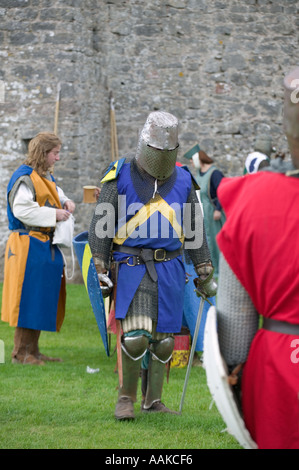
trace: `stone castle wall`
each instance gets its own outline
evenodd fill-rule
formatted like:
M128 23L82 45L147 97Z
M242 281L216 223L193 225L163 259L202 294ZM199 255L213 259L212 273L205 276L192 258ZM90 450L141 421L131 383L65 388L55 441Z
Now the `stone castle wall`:
M153 110L163 109L176 115L180 121L180 161L184 152L197 143L209 154L215 158L220 169L228 176L242 175L244 161L258 134L271 134L276 148L283 151L288 149L282 129L283 78L286 72L299 64L298 33L298 0L150 0L146 2L139 0L0 0L0 178L2 190L0 194L0 280L3 280L3 257L8 234L6 211L6 187L11 174L23 162L29 140L41 130L53 130L58 85L61 86L58 131L63 143L60 162L55 165L55 177L64 190L77 204L75 233L88 229L94 205L83 204L83 185L98 184L101 174L111 160L110 125L110 92L114 98L119 155L135 151L139 132L149 112ZM82 280L77 268L75 280Z

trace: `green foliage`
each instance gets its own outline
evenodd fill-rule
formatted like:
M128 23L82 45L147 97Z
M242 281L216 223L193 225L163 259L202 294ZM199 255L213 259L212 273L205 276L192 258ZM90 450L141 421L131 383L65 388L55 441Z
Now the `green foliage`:
M0 364L0 449L229 449L239 449L240 447L234 438L224 431L225 425L214 404L210 410L211 396L207 387L204 369L200 367L192 367L182 413L179 417L175 415L141 414L140 409L140 386L138 400L135 406L136 419L131 422L117 422L114 417L114 409L117 398L117 390L118 378L115 372L116 361L115 344L115 336L111 334L111 356L107 358L85 289L84 285L68 285L66 318L60 333L42 332L39 343L41 352L50 356L57 356L63 359L62 363L49 362L42 366L11 364L14 330L5 323L0 322L0 338L5 342L5 363ZM169 382L164 381L163 400L168 407L178 410L182 394L186 369L171 368ZM87 373L87 366L93 369L99 368L99 373Z

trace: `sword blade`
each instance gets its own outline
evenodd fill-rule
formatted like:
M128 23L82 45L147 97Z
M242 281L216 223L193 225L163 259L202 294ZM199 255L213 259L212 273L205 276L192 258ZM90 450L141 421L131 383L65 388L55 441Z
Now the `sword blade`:
M123 373L122 360L121 337L121 321L116 319L116 336L117 358L117 362L119 381L119 387L122 388L123 384ZM114 284L113 293L114 307L116 313L116 300L117 284L118 274L119 264L115 262L116 263L113 263L111 267L112 277Z
M196 323L190 354L185 379L183 391L181 399L179 411L180 413L182 412L183 404L187 387L188 382L191 369L195 350L196 345L198 336L199 330L205 299L206 298L201 297L198 313Z
M120 389L123 385L123 379L122 360L121 341L121 324L120 320L116 320L116 329L117 349L117 362L118 368L119 384Z

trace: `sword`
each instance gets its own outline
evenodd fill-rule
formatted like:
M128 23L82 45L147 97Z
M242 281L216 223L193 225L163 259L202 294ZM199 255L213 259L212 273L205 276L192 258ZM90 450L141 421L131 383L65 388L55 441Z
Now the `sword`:
M119 381L119 387L121 388L123 385L123 375L122 360L121 339L121 321L116 319L115 319L116 323L116 338L117 358L117 362ZM114 305L115 312L116 310L116 296L117 284L118 272L119 264L115 261L112 266L112 269L114 281L113 295Z
M119 383L119 387L122 388L123 384L123 379L122 360L121 341L121 321L116 319L116 329L117 349L117 361L118 369Z
M202 315L204 304L204 303L207 299L211 306L212 304L202 293L197 290L196 289L197 292L201 297L198 313L196 323L190 354L185 379L183 391L180 404L179 413L181 413L185 396L186 391L190 373L192 365L194 354L198 336Z

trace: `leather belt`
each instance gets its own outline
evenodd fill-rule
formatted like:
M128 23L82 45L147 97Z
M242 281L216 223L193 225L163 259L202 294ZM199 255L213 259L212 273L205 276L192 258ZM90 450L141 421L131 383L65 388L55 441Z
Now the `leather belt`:
M268 318L264 318L263 320L263 324L262 328L266 329L267 330L276 332L281 333L293 335L299 335L299 324L293 324L283 321L276 320Z
M141 248L137 248L113 244L112 250L128 254L129 255L125 262L126 262L128 266L134 266L142 264L145 264L149 275L154 282L157 282L158 278L154 263L168 261L177 257L182 254L182 248L172 251L167 251L162 248L157 249Z
M11 230L11 232L16 232L28 234L31 231L35 232L39 232L50 236L54 234L55 229L53 228L49 229L48 231L44 229L37 227L27 227L23 229L20 228Z

